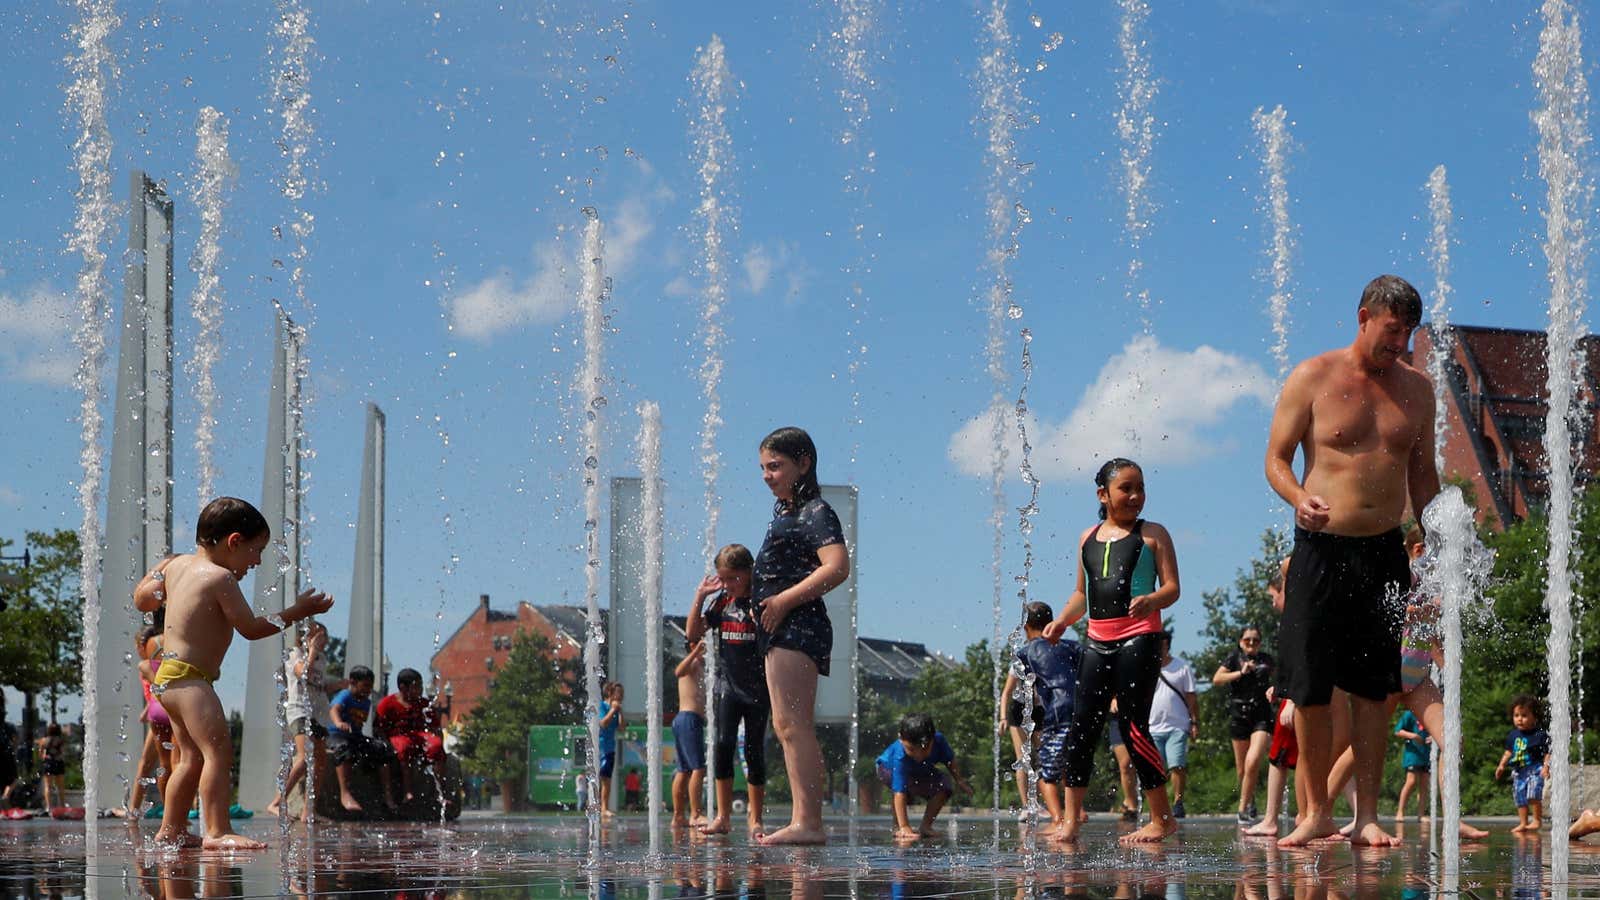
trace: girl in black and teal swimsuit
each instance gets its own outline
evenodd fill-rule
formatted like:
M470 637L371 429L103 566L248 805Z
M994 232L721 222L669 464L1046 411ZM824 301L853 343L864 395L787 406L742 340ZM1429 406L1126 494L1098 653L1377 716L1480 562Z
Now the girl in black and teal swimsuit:
M1161 666L1161 612L1179 598L1179 578L1171 537L1163 526L1139 518L1145 502L1143 471L1133 461L1118 458L1103 465L1095 479L1102 521L1081 534L1077 587L1059 616L1045 629L1044 636L1055 641L1087 611L1089 621L1080 669L1074 720L1069 732L1065 770L1066 810L1055 836L1061 841L1075 840L1096 746L1100 740L1111 700L1117 700L1116 722L1136 769L1152 822L1121 839L1126 842L1160 841L1177 830L1165 790L1165 761L1148 734L1148 717Z

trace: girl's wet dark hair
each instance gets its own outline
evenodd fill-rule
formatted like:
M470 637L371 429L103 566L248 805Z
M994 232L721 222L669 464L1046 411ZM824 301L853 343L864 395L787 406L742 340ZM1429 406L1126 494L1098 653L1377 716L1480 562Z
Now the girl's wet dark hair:
M265 534L270 534L270 527L264 516L252 505L246 501L231 497L219 497L208 503L199 515L196 526L196 543L210 548L217 545L236 532L249 541Z
M1111 459L1104 463L1095 476L1094 482L1097 488L1108 488L1110 483L1122 469L1130 467L1143 470L1138 464L1130 459L1118 457ZM1098 516L1102 520L1107 519L1107 508L1105 502L1099 504Z
M761 441L759 449L773 452L784 456L798 463L802 460L810 460L809 470L801 474L794 487L792 505L797 508L820 496L820 486L817 474L817 450L810 436L802 429L791 425L774 430Z

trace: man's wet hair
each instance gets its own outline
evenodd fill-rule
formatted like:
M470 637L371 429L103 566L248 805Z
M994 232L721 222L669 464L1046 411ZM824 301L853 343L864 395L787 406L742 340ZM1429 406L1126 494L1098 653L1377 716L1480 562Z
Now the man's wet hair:
M754 559L750 550L742 544L732 543L721 548L717 553L714 559L714 567L718 569L729 569L741 571L748 571L753 569Z
M1512 699L1508 707L1508 713L1514 713L1519 709L1524 709L1530 712L1536 719L1540 717L1540 712L1537 699L1533 696L1529 694L1519 694Z
M1042 601L1031 601L1025 607L1024 625L1026 629L1041 630L1055 618L1050 605Z
M404 668L396 675L396 682L397 686L402 688L414 685L420 686L422 682L421 674L417 670L410 668Z
M1423 304L1419 292L1406 280L1395 275L1385 274L1373 279L1364 288L1358 308L1367 310L1371 315L1384 310L1390 312L1399 318L1410 328L1415 328L1421 323Z
M196 526L196 541L199 545L213 547L226 540L229 535L237 533L247 540L252 540L264 534L270 534L270 527L264 516L252 505L246 501L231 497L219 497L207 504L199 515Z
M930 714L919 712L911 712L903 716L899 721L898 730L899 738L915 745L923 745L932 741L936 732L935 722Z
M375 676L373 670L361 664L350 669L348 676L349 681L353 683L360 682L375 682Z

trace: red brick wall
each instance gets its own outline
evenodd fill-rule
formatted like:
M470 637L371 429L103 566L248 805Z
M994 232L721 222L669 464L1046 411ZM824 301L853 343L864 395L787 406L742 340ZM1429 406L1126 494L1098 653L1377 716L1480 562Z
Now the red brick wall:
M432 667L452 689L452 717L460 717L472 712L489 690L490 682L504 665L510 654L509 648L519 631L541 634L556 650L556 656L564 660L576 658L580 653L580 648L564 637L532 606L524 601L518 604L515 618L490 619L487 598L480 598L480 602L457 632L447 640L433 658ZM502 639L500 648L495 647L495 638ZM486 660L493 660L492 668L486 664Z

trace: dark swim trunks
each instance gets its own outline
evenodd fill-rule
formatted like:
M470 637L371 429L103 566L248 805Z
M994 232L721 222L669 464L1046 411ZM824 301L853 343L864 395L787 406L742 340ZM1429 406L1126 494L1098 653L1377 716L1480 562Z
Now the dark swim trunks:
M1400 690L1400 641L1405 594L1410 584L1409 562L1399 529L1370 537L1351 537L1298 530L1285 585L1285 608L1279 631L1278 695L1292 700L1299 706L1328 705L1335 686L1353 695L1379 701Z
M824 603L821 599L808 602L791 611L774 632L765 636L764 649L781 648L797 651L806 655L815 662L820 676L828 676L830 672L830 661L833 642L833 629Z

